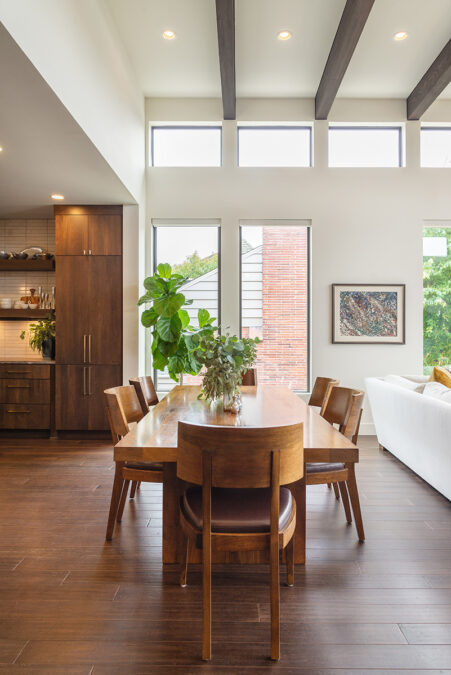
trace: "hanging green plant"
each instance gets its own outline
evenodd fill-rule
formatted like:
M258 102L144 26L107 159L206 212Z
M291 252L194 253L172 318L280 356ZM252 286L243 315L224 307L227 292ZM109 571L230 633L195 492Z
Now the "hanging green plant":
M191 326L188 311L184 308L192 304L193 300L187 300L180 290L189 278L180 274L173 274L171 266L167 263L158 265L156 273L144 280L145 293L139 298L138 305L152 305L143 311L141 317L141 323L152 330L152 357L153 367L161 372L167 369L170 376L173 380L178 382L182 373L198 375L203 365L195 358L195 351L201 339L214 334L218 329L212 324L217 320L205 309L198 309L198 327Z

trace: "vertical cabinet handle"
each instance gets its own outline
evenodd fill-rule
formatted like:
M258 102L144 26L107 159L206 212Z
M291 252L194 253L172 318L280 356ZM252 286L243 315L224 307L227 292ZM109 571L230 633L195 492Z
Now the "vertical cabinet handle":
M90 366L88 369L88 394L91 395L92 395L92 369Z
M87 363L86 362L86 341L87 335L83 335L83 362Z
M83 255L86 255L86 249L83 250Z
M86 396L87 394L87 372L87 367L83 367L83 395Z
M92 357L92 336L90 333L88 336L88 362L91 363Z
M93 250L89 249L89 255L92 255L92 251Z

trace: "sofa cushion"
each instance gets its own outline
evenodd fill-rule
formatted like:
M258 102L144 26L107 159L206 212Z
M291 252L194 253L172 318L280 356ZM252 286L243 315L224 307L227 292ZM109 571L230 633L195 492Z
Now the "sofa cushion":
M451 388L448 387L438 382L433 381L426 384L424 390L423 395L438 399L444 402L451 404Z
M438 382L442 384L446 386L446 387L451 388L451 373L445 368L436 366L434 368L429 381Z
M415 382L405 377L400 376L396 375L388 375L384 378L386 382L420 393L422 393L426 383L421 383Z

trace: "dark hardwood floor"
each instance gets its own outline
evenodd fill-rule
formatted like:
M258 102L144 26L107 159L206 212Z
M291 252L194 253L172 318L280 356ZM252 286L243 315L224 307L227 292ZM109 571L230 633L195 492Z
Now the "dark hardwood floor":
M176 569L163 572L160 561L161 515L161 485L144 485L135 501L127 504L121 530L108 545L104 540L113 474L112 448L99 441L0 441L0 673L86 675L220 673L257 673L271 671L317 675L383 673L451 673L451 504L387 453L379 450L374 438L362 438L358 478L367 542L359 545L353 526L346 526L342 506L325 486L308 489L308 565L296 568L295 588L281 588L282 657L278 665L269 662L269 593L267 569L247 566L223 566L215 568L213 582L213 661L207 665L200 662L201 614L200 569L190 569L187 589L178 588Z

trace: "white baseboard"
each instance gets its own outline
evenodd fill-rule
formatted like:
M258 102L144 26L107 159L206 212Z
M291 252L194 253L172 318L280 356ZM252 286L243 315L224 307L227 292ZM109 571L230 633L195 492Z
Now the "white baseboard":
M376 432L374 423L370 423L369 422L365 423L361 423L359 431L359 435L376 435Z

